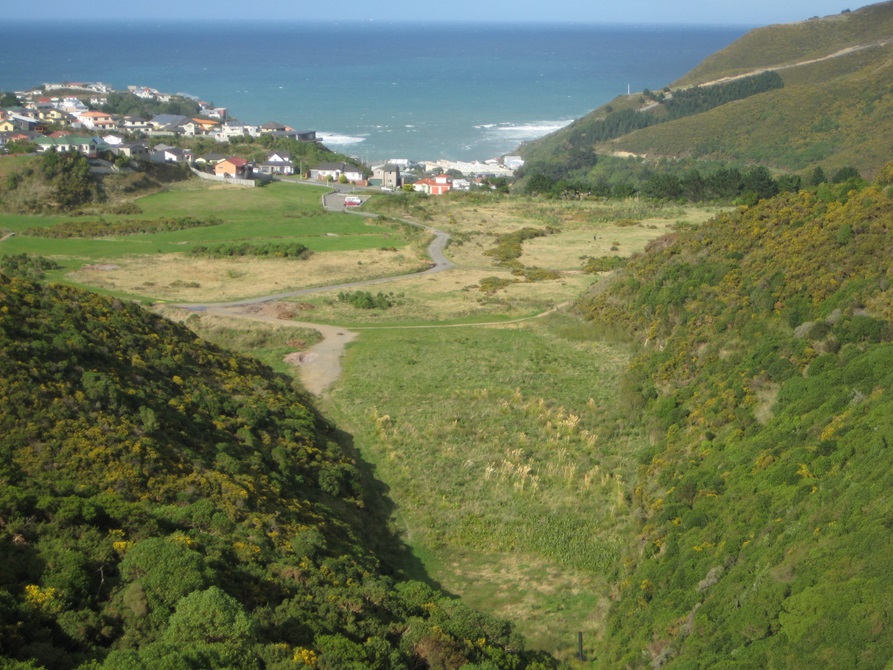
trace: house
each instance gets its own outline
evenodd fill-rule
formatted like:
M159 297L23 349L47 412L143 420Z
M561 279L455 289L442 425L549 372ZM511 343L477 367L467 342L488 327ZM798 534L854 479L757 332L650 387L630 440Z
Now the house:
M259 127L259 132L263 134L270 134L274 133L281 132L293 131L294 129L277 122L269 122L264 124Z
M508 155L503 158L503 164L505 168L512 170L516 170L520 168L524 165L524 160L520 156L512 155Z
M240 124L225 123L212 132L212 136L218 141L223 142L229 141L232 137L240 137L247 136L256 137L258 134L258 127Z
M400 187L401 183L400 174L400 170L398 166L391 164L387 164L373 169L372 183L379 185L383 188L390 189L396 189Z
M431 178L427 178L421 179L413 184L413 189L431 195L441 195L448 192L452 189L452 179L449 175L441 174Z
M126 130L131 132L140 131L149 131L152 127L150 122L138 116L130 115L126 115L119 121L119 126L122 130Z
M190 121L189 117L181 115L167 114L160 114L151 119L149 123L155 131L170 130L175 130L184 124Z
M74 116L84 112L89 111L87 106L80 99L73 97L66 97L59 103L58 108Z
M0 132L7 133L13 132L17 127L11 119L4 119L0 121Z
M214 170L215 174L229 177L250 178L251 174L251 165L246 159L238 157L229 157L220 162L215 165Z
M98 152L108 148L106 144L97 138L85 137L71 135L64 137L42 137L34 140L38 153L44 153L47 151L54 150L58 152L76 151L90 158L96 157Z
M366 178L361 169L349 164L343 163L323 163L310 170L310 178L325 181L330 179L338 182L343 175L348 182L355 182L362 181Z
M212 108L207 106L201 106L200 113L212 119L215 119L221 122L226 120L227 116L227 108L219 107Z
M146 161L150 160L150 155L147 147L145 144L137 142L132 142L128 143L123 143L113 147L112 150L116 155L123 156L136 160L141 160Z
M269 154L264 162L257 166L257 170L264 174L269 174L290 175L295 173L295 167L289 152L274 151Z
M208 134L221 124L218 120L201 118L199 117L193 117L192 120L199 132L196 134Z
M209 165L215 165L220 162L226 159L228 157L226 155L215 153L210 153L200 156L194 160L196 164Z
M76 119L81 123L83 127L92 130L109 130L117 128L117 124L108 113L97 111L88 111L77 115Z
M177 147L169 147L165 145L157 145L149 154L149 160L154 163L188 163L192 161L192 153L187 150L181 149Z
M102 141L103 141L111 147L119 146L124 143L124 138L118 135L110 134L100 137L93 138Z
M74 120L72 116L52 106L41 106L36 109L39 119L45 122L62 125L63 124L70 124Z

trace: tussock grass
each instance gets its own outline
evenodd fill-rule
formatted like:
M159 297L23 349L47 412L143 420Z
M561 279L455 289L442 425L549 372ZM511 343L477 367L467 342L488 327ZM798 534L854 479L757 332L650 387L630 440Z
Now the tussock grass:
M395 521L424 562L433 580L493 612L513 617L534 644L555 650L563 632L581 630L596 633L600 601L607 596L607 586L619 573L629 528L626 515L632 459L628 456L640 438L627 432L612 408L620 374L630 354L626 345L592 341L578 332L571 340L561 337L569 316L502 328L367 331L347 352L346 375L331 401L339 422L351 428L364 457L372 462L401 510ZM566 607L537 580L545 574L563 596L577 583L585 593L569 594Z
M360 310L338 301L336 294L328 291L293 299L314 305L315 309L301 317L324 323L337 323L352 327L358 326L441 325L445 322L468 321L511 320L539 314L559 304L573 300L593 281L593 277L576 274L562 276L558 279L533 283L521 281L506 270L458 268L444 273L406 278L373 286L370 290L394 293L396 303L386 310ZM482 282L493 275L506 279L506 286L492 294L482 291Z
M190 258L180 254L149 255L111 259L102 264L85 266L67 275L69 280L92 287L162 300L184 302L218 302L325 285L412 272L418 269L420 263L413 255L379 250L318 253L305 260L240 258L226 259Z

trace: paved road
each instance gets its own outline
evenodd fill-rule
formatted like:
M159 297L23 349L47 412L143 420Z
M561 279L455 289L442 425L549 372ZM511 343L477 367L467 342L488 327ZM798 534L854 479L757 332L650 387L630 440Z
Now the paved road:
M196 303L175 305L181 308L194 311L203 311L213 308L236 307L243 307L326 291L342 290L385 283L411 277L423 276L444 271L453 268L454 264L445 256L444 251L449 239L448 233L414 222L401 220L405 223L422 228L433 234L434 238L428 247L427 252L432 262L431 267L421 272L412 273L345 283L301 289L236 301L204 304ZM367 214L365 216L376 216Z

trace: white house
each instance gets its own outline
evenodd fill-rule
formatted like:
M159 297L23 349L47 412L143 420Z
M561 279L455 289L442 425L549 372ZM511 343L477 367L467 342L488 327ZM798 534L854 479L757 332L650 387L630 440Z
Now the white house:
M330 178L337 182L343 175L347 181L352 182L363 181L365 177L361 169L345 163L323 163L310 170L310 178L325 181Z
M264 162L260 164L256 167L257 171L266 174L281 174L290 175L295 173L295 168L289 152L274 151L269 154Z

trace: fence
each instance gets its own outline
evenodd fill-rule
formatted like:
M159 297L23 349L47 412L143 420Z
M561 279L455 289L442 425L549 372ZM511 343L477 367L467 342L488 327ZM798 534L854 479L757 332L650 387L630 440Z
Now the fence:
M222 175L214 175L203 172L191 166L190 165L190 170L197 176L202 179L220 182L236 186L253 187L257 187L257 182L252 179L246 179L230 177L226 177Z

